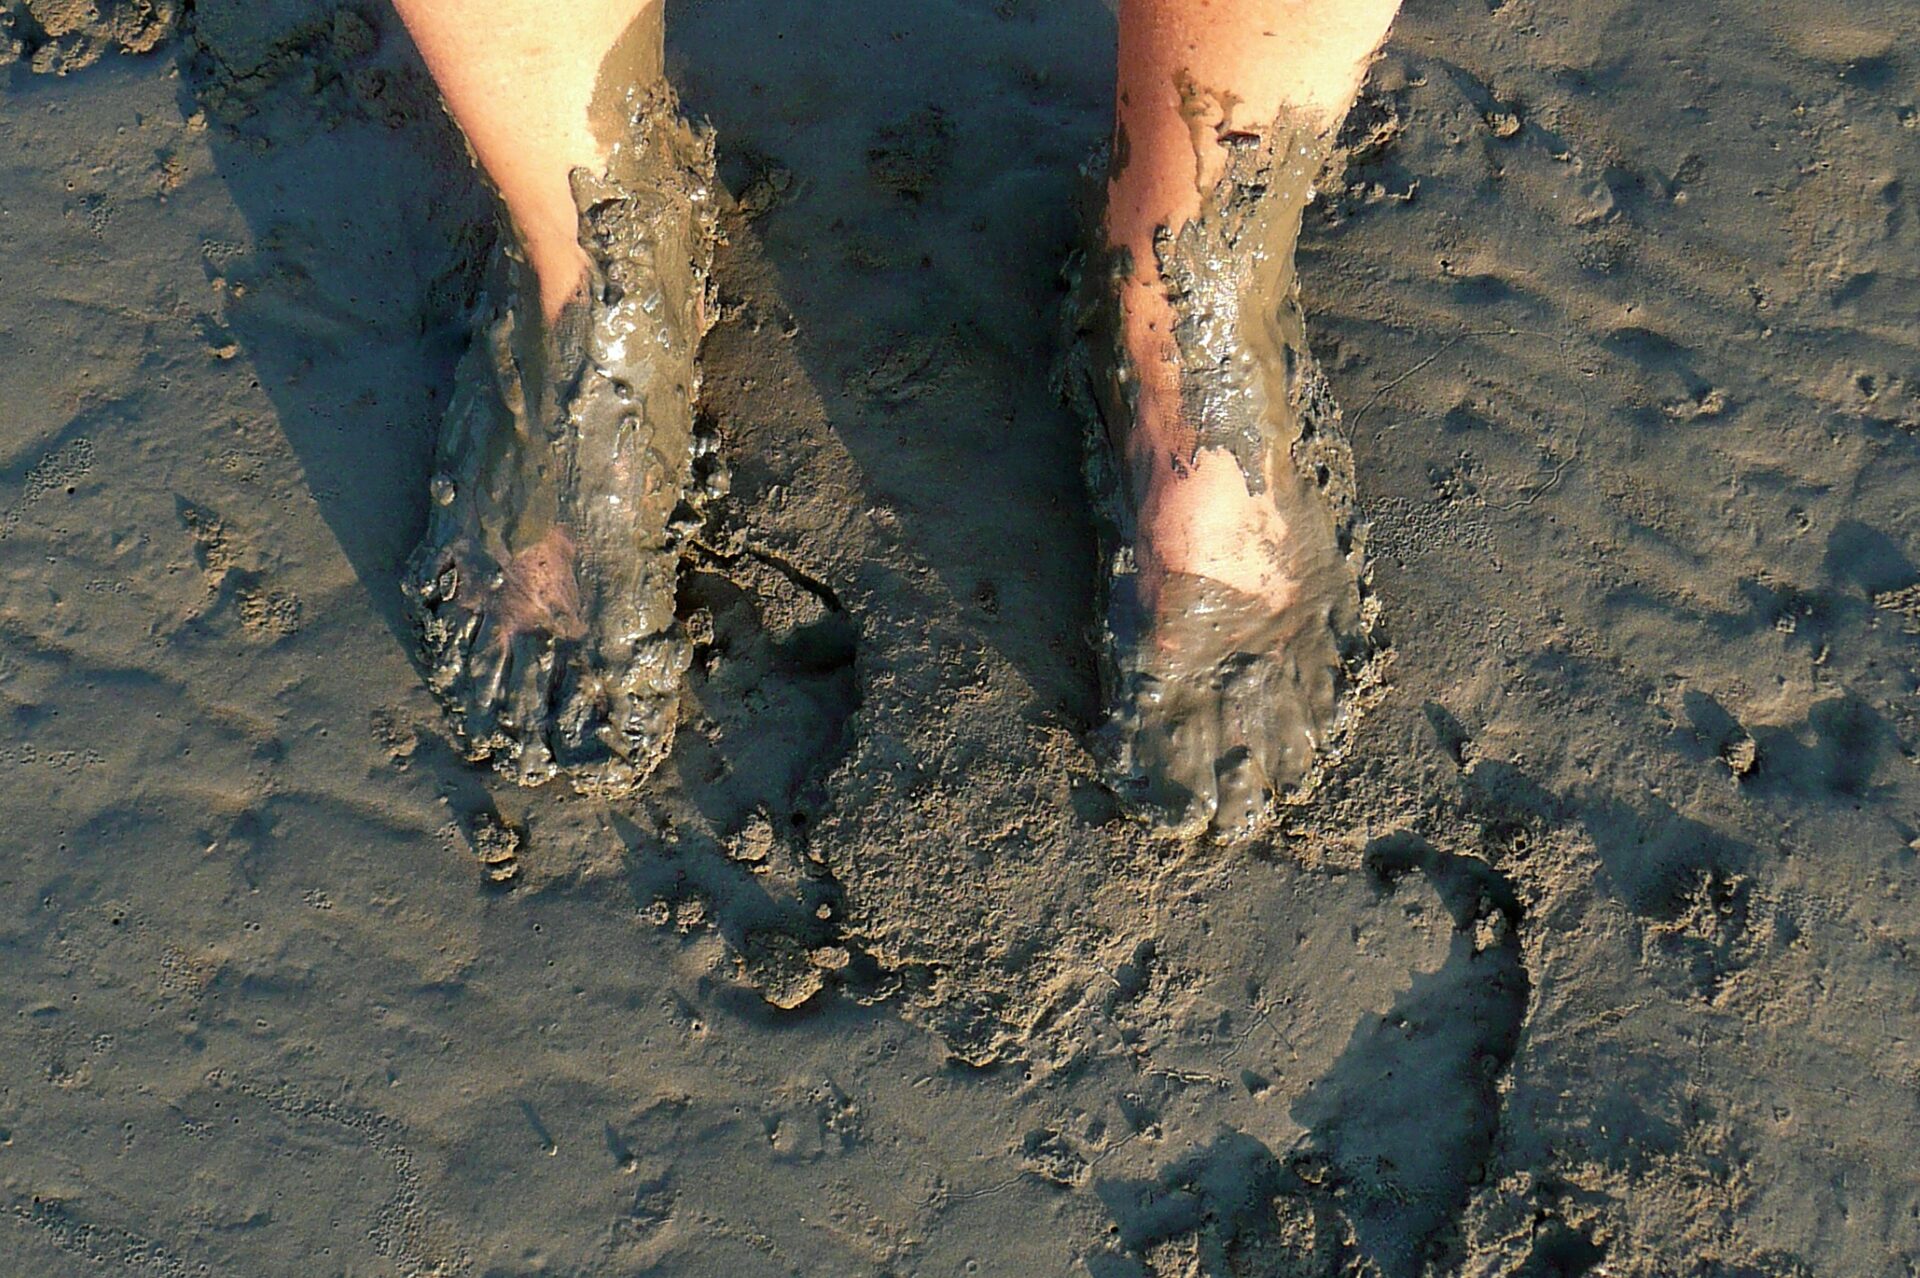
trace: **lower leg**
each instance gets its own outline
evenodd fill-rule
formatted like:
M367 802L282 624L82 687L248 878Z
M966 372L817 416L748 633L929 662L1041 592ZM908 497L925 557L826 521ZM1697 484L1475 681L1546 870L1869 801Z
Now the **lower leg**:
M393 0L450 110L506 207L518 239L539 282L542 307L549 321L579 293L587 274L587 258L578 241L578 217L569 179L575 167L601 172L620 124L618 99L629 85L647 83L660 75L661 0L572 0L560 6L542 0Z
M1116 120L1126 139L1127 156L1114 175L1108 227L1115 242L1148 249L1157 226L1175 232L1200 209L1200 191L1218 180L1224 166L1223 138L1266 131L1285 110L1299 114L1317 130L1330 133L1340 125L1358 90L1368 61L1383 39L1401 0L1121 0Z
M1273 550L1286 533L1270 503L1257 500L1233 459L1217 450L1196 448L1194 426L1183 413L1173 330L1176 320L1157 256L1156 235L1176 236L1201 210L1202 200L1225 176L1229 139L1265 134L1283 120L1329 141L1351 105L1369 61L1397 11L1399 0L1121 0L1116 162L1109 184L1106 229L1109 244L1128 256L1121 297L1122 340L1137 373L1137 419L1125 447L1139 515L1147 582L1170 570L1197 573L1284 605L1286 589Z

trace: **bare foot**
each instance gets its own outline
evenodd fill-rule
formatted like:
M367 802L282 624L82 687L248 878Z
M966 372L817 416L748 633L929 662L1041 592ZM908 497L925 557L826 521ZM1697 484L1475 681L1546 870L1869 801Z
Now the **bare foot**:
M420 633L429 679L467 753L531 786L564 772L584 793L623 794L642 782L670 749L689 645L673 611L682 536L696 518L688 502L711 444L694 436L695 353L707 322L707 273L713 234L711 145L680 120L671 93L662 87L638 98L631 133L616 145L605 177L574 173L583 244L595 266L584 297L547 325L525 268L513 268L510 297L464 359L438 448L428 532L410 561L404 591Z
M1065 389L1091 413L1089 477L1101 513L1108 573L1100 656L1108 718L1098 737L1113 788L1154 825L1177 834L1238 838L1257 828L1278 798L1306 788L1347 722L1350 693L1371 655L1353 527L1351 462L1325 382L1306 347L1293 271L1294 239L1324 152L1310 129L1280 127L1266 138L1226 138L1227 169L1179 234L1158 238L1156 271L1136 270L1123 253L1099 279L1083 279L1076 319L1078 350Z

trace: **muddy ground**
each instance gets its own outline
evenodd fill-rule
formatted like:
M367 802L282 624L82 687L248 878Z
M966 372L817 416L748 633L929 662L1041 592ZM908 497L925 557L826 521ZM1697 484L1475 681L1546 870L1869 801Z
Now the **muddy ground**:
M646 801L615 806L508 786L458 759L412 661L396 576L424 524L430 449L493 233L488 203L403 34L381 8L306 0L5 0L0 10L0 846L0 1272L24 1275L1090 1275L1898 1275L1920 1271L1920 842L1920 501L1920 71L1899 0L1411 2L1374 74L1303 238L1305 304L1353 441L1391 661L1349 755L1271 841L1236 851L1158 844L1118 817L1079 741L1097 709L1089 652L1094 542L1077 475L1078 430L1047 385L1076 166L1106 129L1113 19L1098 0L676 0L669 61L690 109L714 123L731 200L706 385L734 478L682 600L713 617L673 759Z

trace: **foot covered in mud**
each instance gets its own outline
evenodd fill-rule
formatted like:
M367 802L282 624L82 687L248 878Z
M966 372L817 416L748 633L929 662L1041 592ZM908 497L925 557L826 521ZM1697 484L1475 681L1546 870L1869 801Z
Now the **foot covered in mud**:
M1123 252L1090 252L1075 286L1063 390L1088 422L1088 471L1107 565L1098 652L1107 720L1094 738L1112 788L1134 811L1165 832L1232 840L1254 832L1282 798L1302 796L1337 749L1372 658L1371 620L1353 511L1352 461L1324 378L1306 347L1293 268L1294 240L1325 150L1308 130L1279 128L1266 138L1231 139L1227 172L1178 235L1159 234L1157 280L1172 308L1171 342L1162 334L1159 360L1126 314L1129 265ZM1177 432L1146 424L1158 377Z
M712 441L695 435L696 354L710 311L707 294L714 225L711 143L681 120L670 90L658 85L635 96L629 134L617 143L604 176L573 175L583 243L593 263L585 298L545 325L530 271L517 260L503 260L490 295L509 299L487 311L460 371L437 451L428 531L409 563L402 589L421 638L423 664L467 754L531 786L564 772L581 792L619 796L643 781L670 749L690 646L674 611L681 542L698 521L699 485L714 487Z

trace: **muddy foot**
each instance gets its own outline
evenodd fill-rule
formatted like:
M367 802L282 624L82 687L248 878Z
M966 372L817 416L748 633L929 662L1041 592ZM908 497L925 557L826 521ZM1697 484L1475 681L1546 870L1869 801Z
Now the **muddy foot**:
M680 119L671 93L660 86L637 99L630 135L617 145L605 176L574 175L583 238L596 267L588 298L550 328L542 323L531 275L520 262L502 262L493 296L503 297L464 358L438 448L427 534L411 558L402 588L418 630L428 677L468 755L532 786L563 772L582 793L626 794L646 778L671 747L689 645L673 609L682 541L697 519L698 483L710 484L712 441L695 436L696 352L708 320L707 280L713 237L712 146Z
M1255 831L1283 798L1303 799L1320 769L1337 751L1374 652L1353 503L1352 463L1326 383L1306 346L1293 268L1294 239L1323 154L1306 134L1279 130L1269 140L1234 139L1226 178L1204 199L1201 217L1159 243L1160 265L1174 309L1180 400L1195 446L1175 470L1193 473L1231 458L1274 538L1266 548L1271 570L1258 596L1210 577L1157 564L1135 479L1126 472L1138 377L1120 342L1119 295L1124 264L1108 253L1089 254L1076 282L1061 388L1088 423L1088 472L1107 566L1098 643L1106 720L1094 739L1111 786L1133 811L1164 832L1232 840Z

